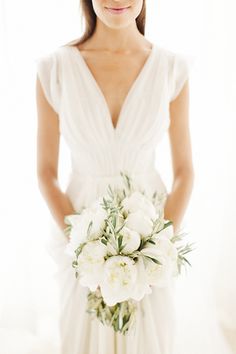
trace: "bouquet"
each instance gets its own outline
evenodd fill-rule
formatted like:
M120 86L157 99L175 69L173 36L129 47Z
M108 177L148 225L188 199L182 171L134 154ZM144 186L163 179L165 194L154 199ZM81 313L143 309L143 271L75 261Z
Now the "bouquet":
M66 253L72 257L72 266L81 285L88 288L88 305L87 310L92 316L97 318L104 324L112 326L114 330L126 334L135 322L135 315L137 308L137 303L147 294L151 294L153 286L160 287L168 286L171 279L181 273L182 265L191 264L184 255L193 250L189 244L176 246L185 234L174 235L172 221L164 219L164 212L161 206L163 195L156 192L149 198L144 191L134 187L131 178L126 173L120 172L123 179L123 187L112 188L108 184L107 193L93 202L88 208L83 208L75 214L65 216L65 223L69 226L65 227L65 232L69 237L69 241L66 247Z

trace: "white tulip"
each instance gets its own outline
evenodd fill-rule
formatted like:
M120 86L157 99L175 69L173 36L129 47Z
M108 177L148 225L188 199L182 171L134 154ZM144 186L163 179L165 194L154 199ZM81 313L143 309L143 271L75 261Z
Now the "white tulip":
M85 224L85 218L80 214L78 215L74 214L76 215L72 215L66 216L67 221L71 224L72 227L69 236L69 241L66 246L65 251L65 253L69 254L70 256L74 256L75 254L74 252L77 247L82 243L86 241L87 235L86 229L87 225L87 221Z
M101 292L105 302L108 306L112 306L119 302L125 301L130 298L137 276L137 269L134 261L130 258L126 256L121 256L112 256L105 261L104 268L104 277L103 281L101 285Z
M160 256L159 255L159 259L162 264L163 265L160 265L155 263L150 259L145 259L145 263L149 284L152 285L159 287L163 287L168 286L169 283L172 275L172 264L170 263L170 259L164 255Z
M151 219L156 219L158 216L156 209L152 201L140 192L139 191L135 191L129 196L123 199L121 203L126 213L133 213L139 211L140 211L147 217Z
M132 299L137 300L135 301L140 301L146 294L150 294L152 291L152 289L149 283L148 274L147 274L143 260L143 257L138 257L138 260L135 265L137 269L137 278L132 291L132 296L131 294Z
M169 256L172 261L175 262L177 259L178 252L177 251L175 244L168 239L164 236L159 235L159 236L155 241L156 244L159 249L168 256Z
M153 235L153 239L154 237L157 241L158 238L164 237L168 239L171 239L174 235L174 233L173 224L170 224L169 226L164 229Z
M107 249L105 245L99 240L90 241L83 246L82 250L77 259L78 263L78 267L80 282L81 286L88 286L91 291L95 291L98 286L102 280L103 276L103 271L104 271L103 267L105 262L105 258L104 258L107 254Z
M105 219L107 215L106 211L100 206L98 201L95 201L90 207L83 210L81 214L77 214L67 215L65 218L66 221L70 223L72 227L69 236L69 242L66 248L66 253L70 254L70 255L74 254L74 250L81 244L89 240L93 240L98 239L102 232L105 226ZM87 238L87 233L90 222L92 222L89 233Z
M124 226L120 232L120 233L123 237L122 244L124 245L125 243L125 247L121 251L125 254L130 254L137 250L139 248L141 240L141 238L138 232L135 231L128 228L129 227Z
M149 281L151 285L155 285L161 287L166 286L170 280L172 276L176 275L176 270L178 253L175 246L167 237L163 236L159 236L155 241L155 245L151 245L143 248L140 252L144 255L156 259L162 263L161 265L156 263L150 259L145 259L146 268Z
M135 212L131 212L127 217L125 223L127 228L134 230L140 234L140 235L145 237L151 234L151 233L153 229L153 223L150 218L145 215L142 211L138 210Z

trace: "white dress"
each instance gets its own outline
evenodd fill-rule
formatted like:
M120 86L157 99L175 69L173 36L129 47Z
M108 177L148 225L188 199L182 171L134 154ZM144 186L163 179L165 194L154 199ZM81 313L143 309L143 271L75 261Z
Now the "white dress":
M59 116L60 132L63 136L70 150L72 168L66 192L76 210L88 205L96 198L104 193L108 184L114 185L121 181L120 170L127 171L135 181L144 187L149 194L156 190L166 193L167 189L155 167L155 149L169 127L169 102L179 94L189 74L189 63L182 54L173 52L154 43L150 54L128 93L122 107L116 128L114 128L105 98L78 48L70 46L62 46L39 59L37 64L38 75L47 99ZM61 354L172 354L174 349L175 327L174 285L166 288L156 288L139 303L135 335L124 336L103 325L97 319L93 320L86 311L87 289L81 286L75 277L69 256L64 253L67 240L62 231L52 221L52 232L49 244L49 251L57 266L56 277L60 294L60 326Z

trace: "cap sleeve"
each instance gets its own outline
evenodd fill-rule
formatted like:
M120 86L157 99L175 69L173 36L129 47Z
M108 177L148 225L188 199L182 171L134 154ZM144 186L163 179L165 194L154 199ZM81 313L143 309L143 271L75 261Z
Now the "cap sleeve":
M169 100L170 102L174 100L178 96L182 89L185 83L189 78L189 76L192 66L194 62L194 58L189 56L184 55L179 53L173 53L171 56L169 71Z
M59 70L57 59L55 53L51 53L47 55L36 59L37 73L39 79L46 98L49 103L52 107L56 113L59 113L60 93Z

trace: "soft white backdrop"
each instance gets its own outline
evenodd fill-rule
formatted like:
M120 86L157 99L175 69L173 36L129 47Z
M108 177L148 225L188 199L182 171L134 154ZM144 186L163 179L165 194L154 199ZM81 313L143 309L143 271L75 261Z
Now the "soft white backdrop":
M178 315L178 333L175 354L236 354L236 263L235 256L236 242L235 221L236 173L234 152L236 148L235 130L236 51L234 37L233 15L236 9L234 1L204 0L195 1L191 0L147 0L148 7L146 36L157 43L195 58L195 64L190 73L190 121L195 172L195 184L191 200L182 225L189 234L189 241L197 242L197 248L190 258L192 266L178 281L176 292L176 307ZM0 177L1 203L0 208L1 224L0 271L0 354L56 354L58 342L57 318L58 314L58 297L57 288L53 278L54 264L44 248L46 240L50 237L49 222L50 214L45 203L38 190L36 175L36 136L37 122L35 97L36 59L57 47L78 37L82 31L78 0L40 0L0 0L0 115L1 119L0 140L1 173ZM167 134L157 149L157 166L170 189L171 179L170 153ZM70 167L68 150L62 138L60 149L59 173L62 189L66 184Z

